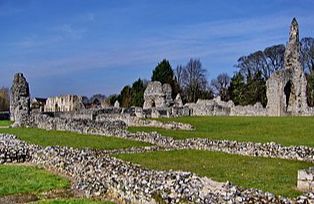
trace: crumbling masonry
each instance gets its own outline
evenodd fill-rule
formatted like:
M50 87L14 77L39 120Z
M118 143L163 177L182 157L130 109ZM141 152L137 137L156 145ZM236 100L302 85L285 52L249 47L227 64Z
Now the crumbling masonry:
M12 125L14 126L20 126L28 119L30 112L30 98L29 85L22 73L18 73L14 75L13 83L11 88L10 101L10 120L16 122Z
M268 111L268 115L273 116L296 115L303 115L308 113L308 108L306 94L306 89L307 83L303 69L300 60L300 50L299 33L299 29L298 24L295 18L291 22L289 41L287 45L284 58L285 66L283 70L279 70L272 75L267 82L267 96L268 102L267 107Z

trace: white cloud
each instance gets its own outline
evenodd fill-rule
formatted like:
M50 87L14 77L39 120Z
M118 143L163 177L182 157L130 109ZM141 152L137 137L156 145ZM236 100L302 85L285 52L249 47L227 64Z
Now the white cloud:
M142 67L144 65L157 63L159 59L166 58L178 62L186 61L191 57L199 57L208 65L212 59L223 62L229 61L231 67L241 55L245 55L258 49L263 49L267 46L275 44L285 43L288 36L288 31L290 20L290 16L268 16L252 19L238 19L223 21L204 22L202 23L184 26L174 26L167 29L167 32L156 33L152 35L148 34L147 38L132 40L131 38L127 44L119 44L115 45L114 49L110 48L102 47L101 43L91 51L82 50L73 54L53 59L40 58L23 60L17 63L7 65L13 69L21 68L39 77L44 76L64 75L76 71L94 69L104 69L116 67ZM55 35L45 39L39 39L35 37L25 40L19 44L24 47L41 46L43 47L49 44L59 43L66 38L81 38L85 30L76 28L71 24L64 24L53 28ZM314 24L309 17L302 17L300 21L303 24L309 26Z

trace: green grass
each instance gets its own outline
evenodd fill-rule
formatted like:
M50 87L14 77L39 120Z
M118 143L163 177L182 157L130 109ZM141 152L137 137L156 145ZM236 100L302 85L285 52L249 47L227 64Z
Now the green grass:
M307 168L314 165L313 164L304 162L276 159L244 156L227 154L223 153L215 152L192 150L179 150L181 151L158 152L131 154L125 154L117 155L118 158L136 163L149 168L160 170L180 170L193 172L201 176L206 176L214 180L224 182L229 181L240 186L248 188L255 188L281 195L290 197L294 197L300 194L295 188L297 180L297 170Z
M36 202L33 204L114 204L113 202L105 201L100 201L85 199L56 199L54 200L48 200Z
M8 195L12 194L21 193L39 192L48 191L54 189L58 189L65 188L69 187L70 183L68 180L62 177L55 175L37 167L26 166L4 165L0 165L0 196Z
M205 138L221 140L222 139L242 141L247 141L267 143L271 141L285 145L299 145L314 146L314 117L181 117L179 118L164 118L159 120L164 121L173 121L193 124L192 125L197 129L195 131L169 130L159 128L139 127L130 127L129 130L133 132L138 131L156 131L165 136L169 136L176 139L197 138Z
M150 144L146 143L119 138L102 136L91 135L81 134L73 132L61 131L49 131L41 129L33 128L0 128L0 133L7 133L16 135L19 138L30 143L39 145L44 146L55 146L55 145L72 147L77 148L107 149L113 149L124 148L146 146Z
M0 127L10 126L12 124L11 121L7 120L0 120Z

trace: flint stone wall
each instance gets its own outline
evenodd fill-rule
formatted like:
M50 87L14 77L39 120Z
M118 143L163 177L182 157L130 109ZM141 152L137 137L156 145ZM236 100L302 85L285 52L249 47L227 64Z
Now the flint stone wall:
M110 122L118 121L122 121L128 126L134 126L157 127L169 129L174 129L191 130L194 128L190 124L186 124L174 122L163 122L147 119L150 118L152 113L147 110L144 111L142 108L135 107L127 109L121 108L110 108L94 110L90 109L86 109L78 111L72 112L66 112L44 113L50 116L56 118L60 118L70 120L74 119L75 120L92 120L97 122L112 121ZM182 107L174 107L160 110L155 110L160 117L164 117L167 115L178 116L189 115L189 109Z
M190 110L190 115L195 116L266 116L267 114L267 109L263 107L260 103L256 103L255 105L239 106L235 106L233 102L231 101L225 102L220 100L220 96L211 100L204 100L200 99L195 103L189 103L184 106L188 107Z
M28 126L33 127L49 130L60 130L69 131L88 134L107 135L117 135L126 128L126 124L121 121L96 121L85 119L69 119L63 118L53 117L43 114L32 114L29 118L28 122Z
M92 151L88 150L80 150L64 147L48 147L44 148L34 145L30 145L22 141L18 140L14 136L1 134L0 139L1 154L3 151L7 155L15 155L16 149L24 153L26 160L34 164L43 166L54 169L73 178L75 182L73 188L78 190L84 192L86 196L103 196L108 193L123 200L123 203L156 203L153 199L154 195L158 194L165 203L178 203L182 200L198 203L283 203L291 203L291 200L281 197L279 198L270 193L266 193L255 189L243 189L228 183L219 183L211 180L205 177L200 177L188 172L164 171L156 171L143 168L137 165L122 161L109 156L97 155ZM297 202L313 202L313 194L306 194L301 197L297 198ZM23 159L12 159L5 162L23 162Z
M137 116L132 116L124 114L109 114L111 115L105 114L101 114L97 115L95 120L98 121L121 121L125 122L128 126L141 127L153 127L169 129L191 130L193 130L193 126L189 124L180 123L176 122L163 122L155 120L144 119L136 117Z
M230 116L267 116L268 113L266 108L263 107L261 103L260 104L259 102L254 105L240 106L240 105L231 107Z
M52 116L53 117L57 118L72 119L86 119L93 120L93 113L94 111L90 109L83 109L85 110L81 110L72 112L56 112L49 114L48 112L47 114Z

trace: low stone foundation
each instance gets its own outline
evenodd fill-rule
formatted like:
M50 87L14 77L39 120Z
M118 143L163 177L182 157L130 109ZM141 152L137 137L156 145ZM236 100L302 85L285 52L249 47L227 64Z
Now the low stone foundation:
M124 108L105 108L107 109L91 110L93 109L70 112L56 112L46 113L44 114L53 118L58 118L70 120L92 120L98 122L107 122L109 121L113 122L118 121L122 121L128 126L136 126L153 127L170 129L193 130L192 125L188 124L181 123L175 122L162 122L154 120L149 120L151 114L153 114L148 111L144 112L142 109L138 108L122 109ZM182 115L183 108L173 108L168 110L170 115ZM159 112L156 110L160 116L160 114L168 114L161 111ZM36 118L38 114L33 113Z
M39 128L49 130L60 130L69 131L88 134L107 135L117 135L126 128L126 124L121 121L95 121L87 119L71 119L55 117L51 117L47 115L43 114L32 114L29 118L27 122L27 126Z
M18 158L26 158L27 161L37 165L41 165L47 168L56 170L73 178L75 182L73 188L84 192L87 197L92 196L103 196L109 193L123 201L123 203L158 203L155 199L157 197L166 203L178 203L182 201L205 204L212 203L292 203L292 200L280 197L277 197L270 193L266 193L255 189L243 189L228 183L221 183L213 181L205 177L199 177L194 174L188 172L168 171L160 171L150 170L109 156L101 155L96 155L92 150L80 150L64 147L48 147L44 148L34 145L30 145L13 137L15 136L1 134L0 137L0 146L1 154L12 155L12 159L8 159L4 162L23 162L24 160ZM311 198L312 194L306 196L302 196L301 202L312 202ZM20 156L16 156L16 150L23 152Z

